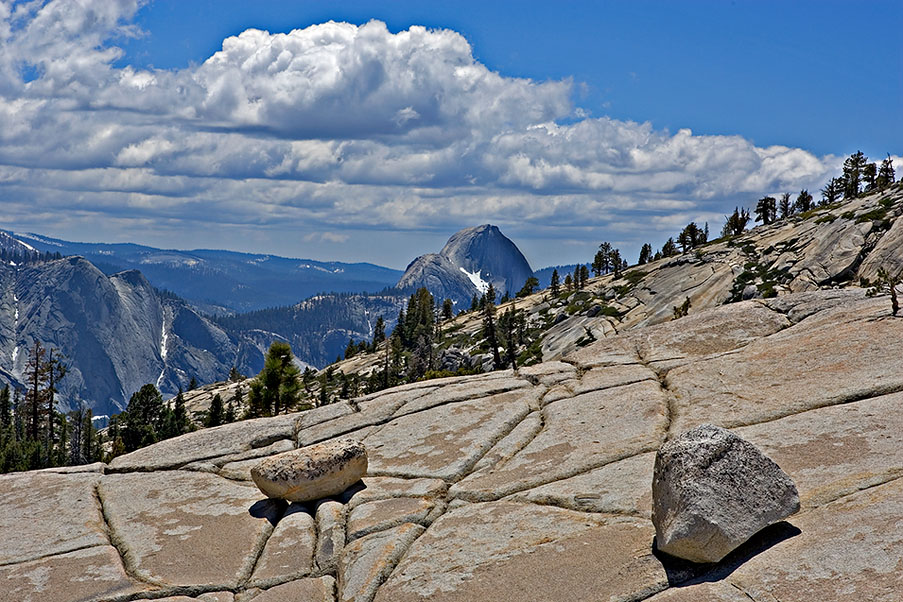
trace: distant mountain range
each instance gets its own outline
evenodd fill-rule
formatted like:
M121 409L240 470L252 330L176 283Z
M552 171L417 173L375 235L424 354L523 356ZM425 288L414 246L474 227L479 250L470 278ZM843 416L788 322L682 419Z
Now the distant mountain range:
M0 264L0 380L23 387L28 353L36 341L61 351L70 370L59 386L59 403L64 408L73 408L83 401L98 414L113 414L124 408L131 394L144 384L153 383L166 395L173 395L193 378L202 384L225 379L233 365L244 374L256 374L262 367L264 353L274 339L289 341L301 366L325 367L343 353L349 339L370 340L376 320L382 315L390 332L412 289L427 286L439 302L447 296L469 307L470 298L492 282L499 292L521 287L532 271L518 248L495 227L487 225L461 231L451 237L439 255L443 268L426 277L412 268L425 258L418 258L404 274L370 264L327 263L220 251L174 251L129 244L76 243L0 230L0 248L10 255L44 253L43 259L28 262L9 260ZM361 293L367 287L380 293ZM331 289L330 294L310 294Z
M401 271L366 263L323 262L305 259L294 259L272 255L250 254L218 250L166 250L129 243L118 244L73 242L36 235L3 231L0 242L16 248L15 241L37 251L82 256L107 275L131 269L139 269L155 287L174 292L198 309L208 314L245 312L270 307L290 305L316 294L327 292L376 292L395 285L401 275Z

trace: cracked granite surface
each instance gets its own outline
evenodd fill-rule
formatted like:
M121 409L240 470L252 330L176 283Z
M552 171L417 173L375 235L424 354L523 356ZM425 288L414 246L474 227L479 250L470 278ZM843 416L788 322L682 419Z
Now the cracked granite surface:
M184 435L78 473L33 472L0 476L0 601L159 600L203 602L477 600L764 600L900 600L903 578L903 318L890 318L887 298L844 297L825 291L727 305L673 322L633 329L589 345L557 361L513 372L436 380L298 414L232 424ZM654 452L662 442L703 421L730 428L773 458L798 484L803 510L784 523L764 531L716 566L690 567L653 553L650 489ZM291 505L265 499L247 478L253 461L309 442L360 436L370 453L370 475L334 499Z

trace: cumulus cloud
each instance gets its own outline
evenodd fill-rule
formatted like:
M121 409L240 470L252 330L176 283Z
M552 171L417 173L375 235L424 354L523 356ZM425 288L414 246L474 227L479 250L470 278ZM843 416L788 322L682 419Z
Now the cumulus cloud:
M298 254L307 244L356 241L348 232L369 228L443 231L489 221L516 228L521 236L607 238L637 244L686 220L717 216L764 193L818 186L839 164L836 157L817 157L800 148L759 147L739 136L698 136L685 129L672 134L643 123L591 117L574 103L576 86L570 80L540 82L498 74L474 59L471 46L459 32L414 27L393 34L379 21L358 25L329 22L280 34L251 29L223 41L222 49L198 65L179 70L146 70L114 64L122 55L116 41L141 34L132 22L141 0L57 0L16 3L0 0L0 193L6 200L5 219L16 221L32 207L30 227L41 229L34 216L66 211L85 220L113 219L138 239L150 218L161 229L231 227L297 229ZM358 257L368 257L369 249L358 249Z

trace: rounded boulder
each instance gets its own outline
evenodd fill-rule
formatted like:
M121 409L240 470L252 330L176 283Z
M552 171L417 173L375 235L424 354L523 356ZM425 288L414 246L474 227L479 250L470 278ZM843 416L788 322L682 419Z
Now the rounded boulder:
M284 499L291 502L306 502L337 495L365 476L367 468L367 457L365 447L361 442L351 439L342 439L317 444L265 458L251 470L252 480L267 497Z

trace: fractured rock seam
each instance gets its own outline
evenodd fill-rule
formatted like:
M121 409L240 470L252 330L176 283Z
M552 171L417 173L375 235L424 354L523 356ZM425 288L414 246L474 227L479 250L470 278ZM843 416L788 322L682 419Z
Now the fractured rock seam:
M158 586L163 585L154 581L140 577L137 569L129 557L129 552L125 543L116 532L108 515L103 498L100 493L99 481L94 490L94 492L105 527L105 531L110 545L117 551L124 570L128 577L139 583L143 583Z
M280 511L277 519L274 524L270 524L265 527L254 547L252 560L246 563L241 569L237 577L238 588L240 589L247 585L255 570L265 550L266 545L272 535L275 531L276 527L284 516L286 507L282 507Z
M365 424L356 425L347 429L320 439L309 441L303 446L298 445L298 439L296 438L296 448L304 447L347 435L367 427L383 427L394 420L403 416L412 416L451 404L470 401L474 398L469 397L455 398L421 409L408 413L399 413L409 404L429 394L433 390L429 390L402 402L388 417ZM516 390L516 388L491 389L481 394L481 397L487 397ZM338 417L319 424L326 425L342 418ZM388 474L382 475L381 472L378 476L402 476L400 475ZM379 429L367 434L367 436L375 434ZM367 473L377 476L377 472L369 472ZM300 437L300 430L297 437Z

